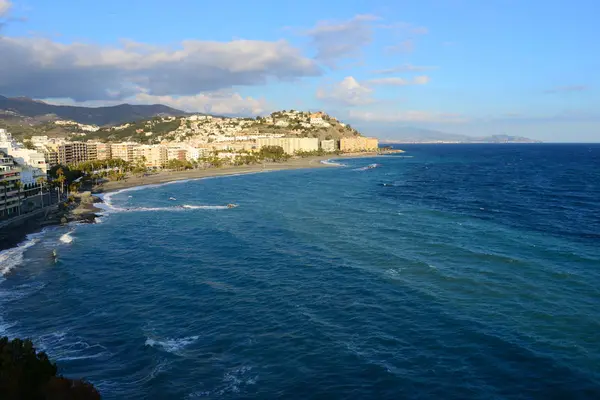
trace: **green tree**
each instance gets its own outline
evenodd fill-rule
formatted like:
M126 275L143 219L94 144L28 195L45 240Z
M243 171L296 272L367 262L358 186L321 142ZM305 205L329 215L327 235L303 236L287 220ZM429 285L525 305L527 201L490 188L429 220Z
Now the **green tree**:
M37 352L30 340L14 339L10 342L7 337L1 337L0 342L0 397L4 400L18 400L22 399L35 400L57 400L62 399L85 400L95 400L101 398L99 392L90 384L82 380L73 380L57 375L57 367L48 358L44 352Z

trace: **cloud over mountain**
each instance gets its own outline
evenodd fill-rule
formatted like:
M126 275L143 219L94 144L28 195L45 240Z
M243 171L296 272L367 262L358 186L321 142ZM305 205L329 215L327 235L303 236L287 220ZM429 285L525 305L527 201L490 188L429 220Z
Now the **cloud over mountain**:
M119 46L103 46L81 43L65 44L42 38L14 37L0 36L0 93L7 95L28 96L36 98L70 98L79 102L91 100L120 100L141 94L153 96L188 96L207 91L212 92L233 87L258 85L277 80L291 80L303 77L321 75L321 69L315 61L303 56L300 51L285 41L272 41L238 40L227 42L202 41L192 40L182 41L177 48L160 47L133 42L124 42Z

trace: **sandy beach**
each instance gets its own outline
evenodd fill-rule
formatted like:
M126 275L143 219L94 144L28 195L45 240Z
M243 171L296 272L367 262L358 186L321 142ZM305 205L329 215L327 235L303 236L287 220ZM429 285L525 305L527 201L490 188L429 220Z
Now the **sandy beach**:
M129 176L125 180L108 182L98 185L93 188L93 193L104 193L133 187L170 182L179 180L194 179L209 177L273 171L297 169L316 168L329 168L336 167L335 165L322 163L322 161L333 159L356 158L372 157L377 156L377 153L359 153L357 154L352 154L321 156L303 158L291 159L285 162L260 164L241 166L226 166L219 168L212 168L181 171L163 171L150 175L141 177L135 176Z

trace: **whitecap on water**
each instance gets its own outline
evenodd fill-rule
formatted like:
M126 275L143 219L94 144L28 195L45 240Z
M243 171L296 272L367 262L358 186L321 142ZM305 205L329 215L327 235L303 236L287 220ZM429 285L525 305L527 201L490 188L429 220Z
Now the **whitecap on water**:
M6 275L14 268L22 264L24 260L24 254L27 249L38 243L44 233L44 231L28 235L27 234L25 241L22 242L15 247L0 252L0 275Z
M98 358L108 354L108 350L103 346L99 344L90 344L81 337L69 335L69 331L57 331L52 333L43 335L34 340L34 344L41 350L45 351L54 359L58 361L71 361L76 360Z
M71 233L74 231L71 231L64 234L59 238L60 242L65 243L63 244L68 244L72 243L74 239L71 235Z
M190 337L178 338L168 338L163 340L150 338L147 338L145 345L152 347L156 347L161 349L167 352L176 354L181 351L186 347L192 344L198 340L200 336L188 336Z

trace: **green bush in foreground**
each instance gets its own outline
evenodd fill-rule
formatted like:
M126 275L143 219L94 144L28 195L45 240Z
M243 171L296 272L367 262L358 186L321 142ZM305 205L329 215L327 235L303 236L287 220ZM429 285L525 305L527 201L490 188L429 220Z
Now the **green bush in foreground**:
M81 380L73 380L57 375L57 367L48 358L44 352L37 352L30 340L14 339L10 342L7 337L1 337L0 342L0 398L4 400L30 399L35 400L83 400L100 399L101 397L97 390L90 384Z

